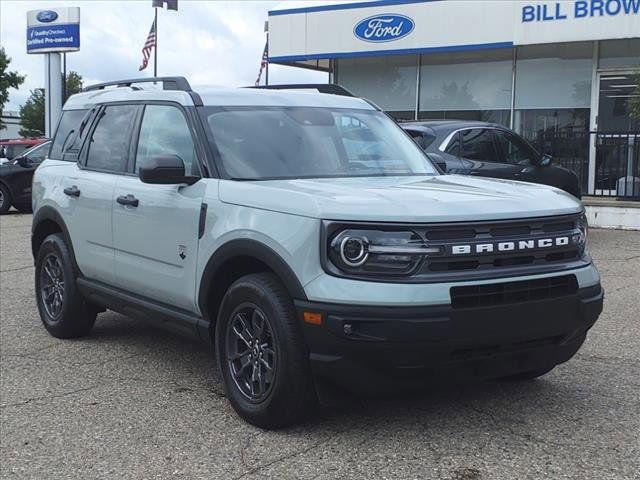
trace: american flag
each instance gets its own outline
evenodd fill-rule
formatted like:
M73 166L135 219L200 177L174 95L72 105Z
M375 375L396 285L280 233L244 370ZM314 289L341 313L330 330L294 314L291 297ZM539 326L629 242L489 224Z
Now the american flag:
M257 78L255 82L255 86L259 86L260 81L263 70L267 67L268 63L268 40L264 48L259 71Z
M143 58L141 66L139 67L139 71L144 70L148 65L148 63L152 50L156 45L156 25L154 20L144 46L142 50Z

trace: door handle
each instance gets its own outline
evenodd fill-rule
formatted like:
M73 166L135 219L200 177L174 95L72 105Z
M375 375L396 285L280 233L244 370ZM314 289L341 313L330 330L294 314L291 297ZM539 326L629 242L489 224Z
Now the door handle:
M75 184L72 187L68 187L63 189L64 194L65 194L69 196L78 197L80 196L80 191Z
M117 202L122 205L136 207L139 205L139 200L136 198L131 194L127 194L126 196L121 196L117 197Z

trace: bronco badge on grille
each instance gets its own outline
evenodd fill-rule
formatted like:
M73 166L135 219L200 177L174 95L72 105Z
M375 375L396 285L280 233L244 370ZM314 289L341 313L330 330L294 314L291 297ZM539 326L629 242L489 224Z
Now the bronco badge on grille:
M571 236L561 236L550 238L541 238L525 240L497 242L464 244L458 245L452 245L448 247L450 249L449 253L453 255L489 254L497 252L516 252L528 250L534 250L566 246L570 245L571 241Z

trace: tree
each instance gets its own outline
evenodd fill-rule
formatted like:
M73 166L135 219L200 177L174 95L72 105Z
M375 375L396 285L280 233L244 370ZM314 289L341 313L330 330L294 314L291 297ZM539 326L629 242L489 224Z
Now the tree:
M65 100L70 96L74 94L78 93L82 90L83 84L83 79L81 75L74 71L70 71L67 76L66 81L66 91Z
M45 96L44 89L36 89L31 91L31 95L27 101L20 109L21 123L23 127L19 132L22 137L35 137L44 135L45 131ZM82 76L74 71L70 71L67 76L66 87L66 95L67 97L81 91L82 87Z
M18 89L20 85L24 82L25 77L14 71L6 71L11 61L11 58L7 57L4 47L0 47L0 115L3 113L5 104L8 100L9 95L8 88ZM0 130L6 128L0 118Z
M45 96L44 89L39 89L31 90L31 95L25 104L20 107L20 113L22 128L19 133L24 137L36 137L44 135L45 129Z

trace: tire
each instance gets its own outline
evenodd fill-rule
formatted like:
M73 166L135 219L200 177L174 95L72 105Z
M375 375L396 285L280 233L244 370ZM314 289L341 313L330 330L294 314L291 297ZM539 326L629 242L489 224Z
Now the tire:
M43 325L52 336L64 339L85 336L90 332L94 324L97 312L95 308L86 302L80 294L76 286L76 273L74 269L71 255L62 235L57 233L47 236L40 247L36 258L35 279L35 290L38 308Z
M6 214L9 210L11 206L11 194L8 188L4 184L0 183L0 214Z
M268 273L246 275L233 283L226 293L219 311L215 332L216 355L219 369L231 404L238 415L251 424L264 429L280 428L303 420L314 410L317 400L312 378L307 349L300 330L292 300L283 285L275 275ZM255 337L260 337L260 342L254 343ZM273 369L267 369L268 363Z
M502 378L501 380L508 381L516 382L523 381L529 381L535 379L544 375L550 372L554 367L546 367L544 368L538 369L524 372Z

